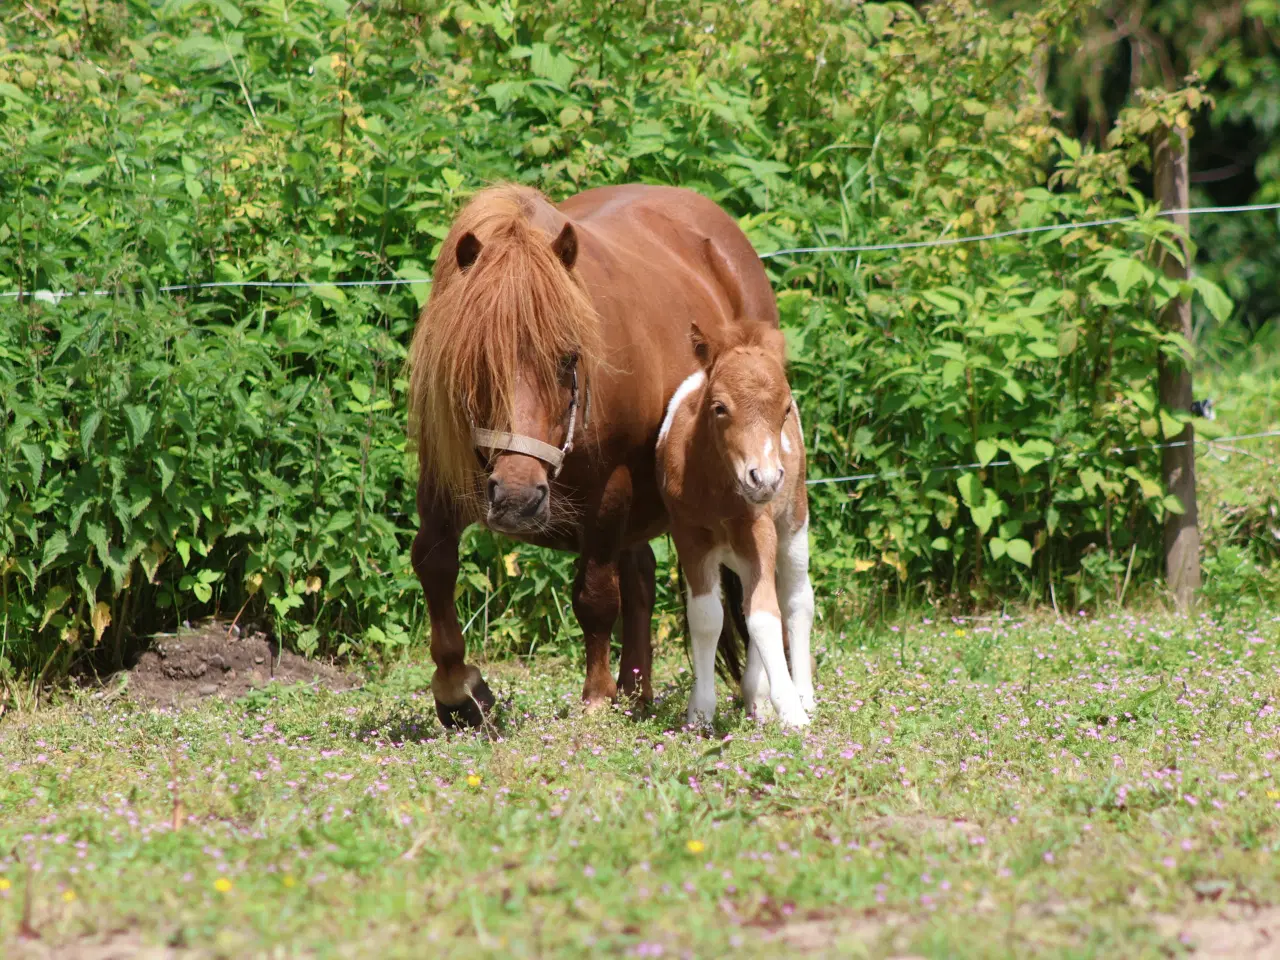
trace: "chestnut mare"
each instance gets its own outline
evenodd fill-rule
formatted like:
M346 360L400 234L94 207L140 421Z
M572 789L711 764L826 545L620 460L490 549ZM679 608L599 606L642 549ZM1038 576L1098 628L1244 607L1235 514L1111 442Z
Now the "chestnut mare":
M717 336L747 315L777 327L778 315L771 285L753 248L732 219L713 202L688 190L630 185L589 190L554 206L532 188L492 187L473 198L454 221L435 266L431 296L421 315L410 350L410 412L421 465L417 497L420 524L411 557L428 603L437 713L445 725L481 724L495 699L477 668L465 662L465 645L455 606L459 534L474 521L522 541L581 554L573 589L573 605L587 648L583 700L595 706L621 692L650 700L650 625L655 589L655 560L647 541L667 530L667 517L655 479L655 444L669 396L697 367L687 339L694 318ZM610 637L621 614L622 654L618 684L610 674Z
M656 457L659 483L670 516L671 532L687 582L687 611L693 653L694 683L687 714L690 724L711 723L716 705L714 666L725 613L720 595L721 565L731 568L742 580L749 645L741 692L748 710L758 716L769 702L784 725L807 726L814 703L810 643L815 601L808 572L808 506L805 485L805 454L798 414L785 373L785 341L778 328L761 323L745 323L714 336L705 335L696 323L691 327L692 351L702 365L675 392L659 435ZM790 649L790 673L784 648L784 629Z

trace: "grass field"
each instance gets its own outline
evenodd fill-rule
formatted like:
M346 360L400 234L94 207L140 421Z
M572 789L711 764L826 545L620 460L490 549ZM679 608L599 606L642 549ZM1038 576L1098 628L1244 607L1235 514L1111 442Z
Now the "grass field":
M933 957L1118 956L1247 956L1280 902L1280 784L1276 783L1279 618L1179 621L1119 616L1069 622L921 622L843 640L839 654L818 642L820 706L812 731L796 736L748 722L726 703L713 735L681 730L689 679L678 646L661 656L662 694L651 716L630 716L622 708L584 717L576 704L581 666L548 660L487 668L502 701L500 736L444 735L435 721L424 669L406 664L345 694L290 687L175 713L86 696L0 725L0 939L6 956L121 957L140 945L168 946L154 956L569 956L592 952L638 956L912 955Z

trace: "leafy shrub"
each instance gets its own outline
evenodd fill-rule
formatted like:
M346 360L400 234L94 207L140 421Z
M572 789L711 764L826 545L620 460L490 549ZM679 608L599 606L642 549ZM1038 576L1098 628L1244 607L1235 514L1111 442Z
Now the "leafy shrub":
M503 177L536 184L556 196L623 179L681 184L705 192L735 213L760 251L800 245L916 241L1139 211L1135 224L966 245L854 255L783 256L768 261L795 356L795 378L817 478L874 470L880 482L815 487L815 569L824 595L838 601L852 586L965 595L1039 594L1053 578L1075 574L1087 546L1114 560L1136 545L1138 576L1156 571L1155 526L1168 507L1151 450L1113 453L1178 432L1186 413L1156 407L1155 356L1183 345L1156 327L1157 308L1178 289L1150 266L1170 231L1126 184L1152 130L1185 124L1199 90L1154 97L1124 117L1109 151L1087 150L1057 131L1026 70L1035 51L1069 42L1067 0L1049 4L1036 16L997 21L965 0L930 7L795 0L692 6L667 0L570 0L527 6L409 2L356 7L341 0L203 0L171 5L62 1L0 25L0 261L7 290L103 290L107 297L0 300L3 454L0 488L5 655L16 668L44 668L129 627L214 608L270 614L302 649L393 646L407 641L422 602L405 564L415 519L398 364L427 285L343 289L335 281L425 278L452 216L474 188ZM458 602L489 653L525 651L574 636L567 595L572 559L469 532ZM204 281L288 281L306 277L312 287L159 291L160 285ZM1215 286L1196 286L1216 314L1230 308ZM970 462L981 468L933 472L936 465Z

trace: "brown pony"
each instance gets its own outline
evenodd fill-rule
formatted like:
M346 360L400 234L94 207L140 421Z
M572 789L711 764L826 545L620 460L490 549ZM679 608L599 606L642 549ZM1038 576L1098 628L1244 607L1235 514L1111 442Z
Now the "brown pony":
M432 294L419 320L410 351L410 415L421 461L417 499L420 523L411 556L428 602L437 711L444 724L481 724L494 699L477 668L465 662L465 646L454 603L460 533L473 521L526 542L581 554L572 600L587 649L583 698L590 706L609 700L618 690L650 700L650 638L655 562L647 541L666 531L667 517L654 477L654 449L668 398L697 365L688 347L688 328L696 318L710 334L721 335L743 315L778 326L773 293L757 255L734 221L711 200L677 188L631 185L588 190L555 206L533 189L501 185L478 194L459 214L445 241L434 271ZM610 674L609 638L622 615L622 664L617 685Z
M693 351L702 366L678 388L671 401L657 444L657 476L671 522L671 533L687 580L687 612L693 656L694 684L688 709L690 724L711 723L716 705L714 666L723 624L723 603L719 592L722 565L734 571L743 583L749 644L742 690L747 709L758 716L769 702L785 725L804 726L815 703L809 645L815 603L808 573L808 507L805 486L805 455L799 417L785 374L785 342L779 329L760 323L746 323L710 339L695 323L691 328ZM790 673L784 648L784 631L790 647Z

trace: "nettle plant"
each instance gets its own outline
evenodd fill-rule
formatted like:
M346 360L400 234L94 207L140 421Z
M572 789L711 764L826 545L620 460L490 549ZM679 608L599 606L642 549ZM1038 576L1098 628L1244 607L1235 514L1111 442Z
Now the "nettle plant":
M1185 346L1156 328L1158 309L1176 290L1153 266L1170 233L1128 181L1157 125L1184 123L1198 89L1154 98L1122 119L1108 151L1084 150L1057 130L1029 75L1031 62L1069 41L1070 0L1003 21L963 0L928 7L796 0L694 5L667 0L565 0L544 4L347 4L339 0L202 0L155 9L70 0L0 25L0 290L106 290L105 297L0 300L0 581L5 663L50 675L103 644L119 660L130 633L210 612L268 619L302 650L383 650L404 645L419 627L419 592L406 562L414 524L414 455L405 444L402 352L428 286L339 288L337 280L425 279L453 214L474 189L502 178L531 183L558 197L605 182L649 181L697 188L736 213L761 252L798 245L917 241L1136 212L1133 224L931 249L771 259L816 478L875 471L885 479L814 490L815 573L821 599L910 591L983 597L1042 594L1053 578L1076 577L1081 602L1132 556L1138 576L1155 573L1154 526L1167 508L1153 452L1109 453L1165 437L1186 414L1155 405L1155 355ZM457 599L472 636L490 655L573 645L565 593L574 559L471 532ZM310 287L157 292L166 283L302 280ZM674 630L672 567L661 544L661 638ZM1216 315L1230 308L1216 288L1199 281L1195 292ZM933 466L971 462L982 468L931 473Z

